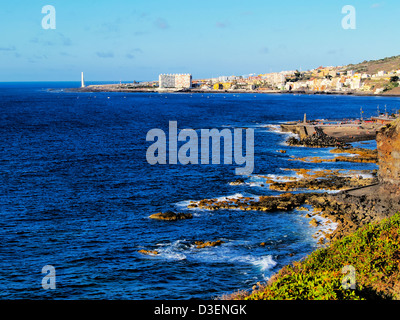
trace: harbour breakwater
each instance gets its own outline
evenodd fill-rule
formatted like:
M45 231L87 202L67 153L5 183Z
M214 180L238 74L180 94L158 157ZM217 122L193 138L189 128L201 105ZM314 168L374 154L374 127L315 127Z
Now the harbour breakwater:
M291 145L295 146L318 147L340 147L344 148L349 146L348 143L362 141L375 140L377 131L384 127L384 124L361 121L354 121L348 122L344 121L326 122L322 121L302 122L292 122L281 124L281 128L283 132L289 132L299 135L299 140L293 137L287 142Z

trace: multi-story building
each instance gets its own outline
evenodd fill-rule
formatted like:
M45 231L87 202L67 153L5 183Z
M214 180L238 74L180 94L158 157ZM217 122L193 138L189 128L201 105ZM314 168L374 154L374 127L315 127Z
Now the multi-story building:
M286 78L284 73L282 72L278 73L272 73L263 75L262 78L268 82L271 86L276 87L280 89L284 89L286 81Z
M160 75L159 76L159 88L191 88L192 86L192 75L190 74L162 74Z
M169 74L163 74L159 75L159 88L175 88L175 75Z
M357 74L353 76L351 80L350 88L354 90L356 89L360 89L361 87L361 75Z
M176 74L175 77L175 87L178 88L191 88L192 86L192 75L188 74Z

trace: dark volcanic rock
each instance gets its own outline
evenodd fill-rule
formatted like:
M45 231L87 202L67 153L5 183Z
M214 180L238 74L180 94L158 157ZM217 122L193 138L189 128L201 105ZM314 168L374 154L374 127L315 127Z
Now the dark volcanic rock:
M201 241L195 241L195 245L196 245L198 249L208 247L214 247L219 246L225 242L221 240L216 240L218 241L209 241L205 242Z
M239 185L243 185L245 181L243 180L245 179L240 178L230 183L230 185L235 186Z
M175 213L171 211L167 211L169 212L161 213L157 213L150 216L149 218L159 220L175 221L178 220L190 219L193 218L192 214L190 213L184 214L186 213Z
M349 148L350 145L340 141L333 137L326 135L321 128L315 126L315 133L300 140L294 137L290 137L287 141L288 145L294 146L316 147L321 148L328 147L345 148Z

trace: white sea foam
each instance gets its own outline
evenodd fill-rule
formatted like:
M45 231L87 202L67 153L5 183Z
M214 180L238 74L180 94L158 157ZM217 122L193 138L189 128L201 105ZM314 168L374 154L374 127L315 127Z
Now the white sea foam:
M269 125L264 125L260 127L268 129L269 132L291 136L298 137L298 135L294 133L290 132L285 132L281 130L281 126L279 125L267 124Z
M287 182L292 181L293 178L297 178L300 176L294 173L293 174L281 175L272 174L268 174L267 177L276 182Z
M317 228L318 231L317 232L315 235L317 240L324 237L323 231L324 232L329 233L333 231L338 227L338 223L333 222L327 218L325 218L319 215L314 215L316 216L313 216L319 224L319 225Z
M265 125L260 127L269 129L269 131L277 133L282 133L280 125Z
M261 272L265 272L275 267L278 264L273 259L271 255L261 256L245 255L235 256L235 248L238 244L238 241L230 241L226 239L221 239L225 242L221 246L213 247L207 247L199 249L192 243L186 240L178 240L171 243L167 243L157 244L159 255L154 256L162 259L171 260L187 260L199 262L229 263L240 264L248 264L256 266Z
M341 175L348 177L362 177L364 179L372 178L374 177L373 175L369 173L365 173L359 172L356 170L343 170L342 172L341 170Z
M281 130L281 126L279 125L267 124L269 125L264 125L260 127L266 129L266 132L269 132L285 136L286 138L285 140L278 143L277 145L282 146L288 146L286 140L291 137L299 138L299 135L291 132L284 132ZM263 130L260 131L263 132Z
M256 175L252 176L249 182L245 183L245 185L247 185L251 187L261 187L261 185L265 185L268 184L265 179L269 179L275 182L286 182L293 181L293 178L297 178L295 174L284 175L268 174L266 175Z
M159 254L159 255L156 256L167 260L176 260L178 261L187 259L187 255L182 252L187 248L187 245L185 245L185 241L179 240L175 241L175 242L167 244L158 244L159 248L157 250Z
M271 269L277 265L277 262L273 260L271 255L267 255L269 256L264 256L260 258L255 258L251 263L256 266L259 267L262 272L266 271Z
M360 176L364 179L372 178L375 177L371 174L359 173L355 174L350 174L350 176L354 177L358 177Z
M247 198L245 197L250 198L255 201L258 201L260 197L249 193L238 193L228 196L223 196L209 199L213 199L217 202L227 201L236 199ZM187 206L193 203L196 203L200 201L198 200L183 200L185 201L181 201L174 204L177 208L183 209L187 209ZM189 209L192 210L203 210L205 209L191 208Z
M338 153L332 152L330 152L331 154L338 155L345 157L355 157L358 155L356 154L348 153L344 153L336 152Z
M183 209L187 209L188 205L190 205L192 200L183 200L185 201L181 201L174 204L175 207L181 210Z
M226 201L230 199L239 199L245 197L252 197L256 198L257 197L253 195L248 193L236 193L236 194L228 196L223 196L215 198L213 198L217 200L218 201Z
M335 194L341 192L341 190L329 190L321 189L320 192L325 193L331 194Z
M159 252L162 256L163 257L168 260L174 260L178 261L182 260L186 260L186 258L187 258L185 254L174 252L169 252L165 251L167 252Z
M320 215L321 214L316 214L312 215L313 211L312 207L307 211L301 211L305 214L307 213L311 214L313 219L315 218L315 219L318 223L317 227L313 230L317 232L314 233L314 237L318 242L321 238L325 238L324 232L329 234L330 233L334 231L338 227L338 223L334 222L333 222L328 218L326 218ZM307 208L309 207L307 206L303 206Z
M245 256L236 257L231 259L230 260L230 261L236 263L240 263L251 264L257 267L263 274L263 276L264 280L268 280L270 278L264 273L274 268L277 264L277 262L273 260L272 256L270 255L258 257L247 255Z

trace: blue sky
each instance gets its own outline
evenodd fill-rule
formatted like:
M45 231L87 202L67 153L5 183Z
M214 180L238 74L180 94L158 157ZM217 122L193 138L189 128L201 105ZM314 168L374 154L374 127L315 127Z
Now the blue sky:
M85 78L89 81L131 81L156 80L159 73L191 73L195 79L223 75L241 75L299 69L305 70L324 65L341 65L400 54L400 43L397 39L397 23L400 10L400 2L396 0L350 0L346 1L336 0L277 1L261 0L217 0L188 1L178 0L116 0L112 1L96 0L50 0L46 1L28 0L15 0L2 3L0 25L2 31L0 37L0 81L79 81L81 71L85 71ZM342 8L345 4L356 7L357 26L355 30L342 29ZM47 4L56 8L56 30L42 29L42 8Z

